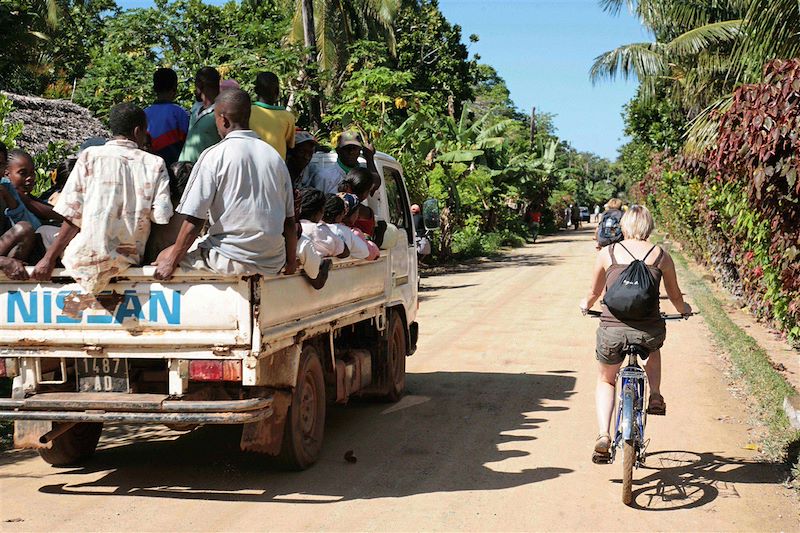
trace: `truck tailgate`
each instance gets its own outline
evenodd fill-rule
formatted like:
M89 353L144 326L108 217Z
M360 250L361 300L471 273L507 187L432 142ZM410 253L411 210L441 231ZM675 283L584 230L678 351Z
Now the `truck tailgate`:
M250 280L240 278L224 278L210 273L179 271L169 282L153 282L154 267L131 268L117 279L96 299L88 298L79 287L68 278L59 280L60 271L54 272L54 281L45 283L0 279L0 344L10 349L45 345L108 346L249 346L251 341L252 320L250 301Z

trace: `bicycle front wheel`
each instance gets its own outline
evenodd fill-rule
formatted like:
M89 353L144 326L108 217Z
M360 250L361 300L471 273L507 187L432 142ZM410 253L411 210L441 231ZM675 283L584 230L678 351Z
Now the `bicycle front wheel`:
M636 452L634 443L634 439L629 439L624 441L623 448L623 467L622 490L622 502L626 505L630 505L632 501L632 478Z

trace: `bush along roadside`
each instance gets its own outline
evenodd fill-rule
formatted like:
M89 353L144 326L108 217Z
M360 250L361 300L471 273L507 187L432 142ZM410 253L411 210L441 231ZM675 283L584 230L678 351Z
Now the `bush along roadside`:
M660 223L681 243L693 258L713 269L726 287L759 318L765 320L784 333L793 345L800 346L800 176L800 138L797 134L800 123L800 59L770 62L765 70L763 83L744 85L735 91L731 107L721 116L717 144L700 156L657 156L647 176L636 191L653 210Z
M695 310L700 312L719 346L729 355L736 377L741 380L756 409L756 414L766 427L767 433L761 444L761 449L770 460L785 461L794 465L794 477L800 474L797 470L798 456L800 452L800 432L791 427L783 409L784 399L798 393L772 366L767 353L756 341L732 321L708 284L696 275L688 268L687 259L679 252L672 250L671 254L679 267L679 276L685 289L691 296Z

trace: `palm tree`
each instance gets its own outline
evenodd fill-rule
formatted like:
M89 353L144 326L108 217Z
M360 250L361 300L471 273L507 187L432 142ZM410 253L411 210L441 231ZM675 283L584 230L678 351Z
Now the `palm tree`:
M640 81L642 98L653 98L659 89L665 88L669 97L678 103L690 117L695 116L718 98L732 89L733 81L728 77L735 44L741 39L743 20L747 7L747 0L705 0L694 2L675 0L600 0L603 7L612 12L619 11L626 2L629 8L656 37L654 42L627 44L598 56L591 70L591 77L594 82L620 75L626 78L634 76Z
M289 37L294 42L303 42L309 53L305 64L301 69L299 76L301 80L308 80L311 93L309 112L311 130L319 130L322 124L321 84L318 75L312 72L311 66L315 61L317 72L326 71L332 73L332 79L336 78L346 62L348 45L362 38L377 38L386 40L393 53L394 43L393 21L401 0L356 0L345 2L338 0L293 0L295 12L294 20Z
M295 42L303 41L309 46L308 32L303 28L315 28L314 37L317 59L320 70L328 70L337 73L346 63L347 47L356 41L365 38L385 40L391 51L394 50L393 22L400 4L400 0L353 0L346 2L338 0L295 0L295 17L290 36Z
M683 0L600 0L601 6L613 13L627 6L656 37L655 42L625 45L597 57L591 72L592 79L636 76L640 81L644 99L654 95L656 88L667 88L669 96L681 105L691 122L686 137L685 149L698 154L715 142L717 129L717 116L730 106L732 89L739 83L751 83L759 81L767 61L778 58L786 59L800 56L800 4L795 0L699 0L690 2Z

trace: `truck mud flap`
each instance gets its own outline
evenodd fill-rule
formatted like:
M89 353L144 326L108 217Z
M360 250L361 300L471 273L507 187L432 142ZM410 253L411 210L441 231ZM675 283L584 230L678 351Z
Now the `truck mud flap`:
M171 399L167 395L147 394L80 393L45 393L22 399L0 399L0 419L13 420L68 422L99 422L145 424L153 423L164 424L239 424L255 422L268 418L273 414L273 397L238 400L204 401L183 401Z
M292 401L292 391L275 391L273 395L273 404L274 416L252 423L244 424L239 448L244 451L263 453L275 456L280 453L288 410Z

